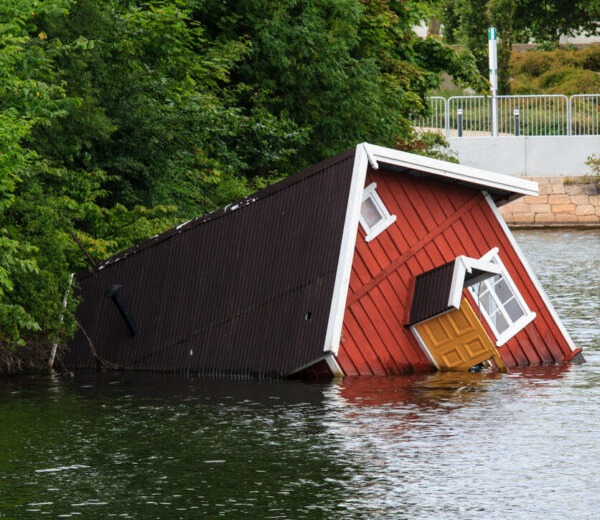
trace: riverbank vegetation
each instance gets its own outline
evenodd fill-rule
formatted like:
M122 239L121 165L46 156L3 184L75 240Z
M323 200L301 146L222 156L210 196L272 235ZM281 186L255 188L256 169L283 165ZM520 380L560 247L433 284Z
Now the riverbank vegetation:
M448 72L458 81L480 89L483 84L469 51L456 51L437 39L418 39L411 28L427 15L430 3L413 0L402 2L343 0L295 1L235 0L226 3L215 0L4 0L0 6L0 373L41 366L55 342L63 343L76 328L73 316L76 300L64 296L71 289L70 274L179 222L210 210L364 140L390 146L400 143L420 152L427 146L414 140L408 117L424 109L426 93L438 86L441 71Z

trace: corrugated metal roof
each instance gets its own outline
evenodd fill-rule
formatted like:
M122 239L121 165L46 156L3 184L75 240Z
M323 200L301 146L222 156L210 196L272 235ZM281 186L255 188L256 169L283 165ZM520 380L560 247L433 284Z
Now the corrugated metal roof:
M460 255L455 260L420 274L416 277L411 307L409 326L418 323L443 313L453 308L458 310L461 301L463 288L471 286L499 273L498 267L490 263Z
M414 291L410 313L410 320L409 325L415 324L447 311L449 308L449 298L452 285L454 269L456 261L451 261L419 275L415 279Z
M190 371L206 375L235 375L253 377L279 376L322 359L324 338L327 327L355 154L353 150L287 179L232 205L174 228L102 263L95 273L82 273L78 278L83 299L76 314L81 327L63 358L67 368L95 367L99 360L109 365L132 369L166 371ZM112 301L103 295L112 284L122 285L120 295L139 327L139 333L133 338Z

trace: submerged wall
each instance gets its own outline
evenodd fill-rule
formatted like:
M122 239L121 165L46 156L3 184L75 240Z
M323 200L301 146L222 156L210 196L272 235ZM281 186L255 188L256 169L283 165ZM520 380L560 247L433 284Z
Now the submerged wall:
M514 227L576 227L600 226L600 181L590 176L577 176L573 177L557 176L544 176L540 177L526 177L539 183L540 192L539 196L525 196L501 207L500 211L508 224Z

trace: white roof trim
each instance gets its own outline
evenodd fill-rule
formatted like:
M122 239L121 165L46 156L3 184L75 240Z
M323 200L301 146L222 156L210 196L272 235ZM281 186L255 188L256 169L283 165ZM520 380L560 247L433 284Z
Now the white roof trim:
M367 171L370 160L365 145L359 144L356 148L354 163L343 232L329 318L323 351L337 356L341 339L343 323L353 260L363 194Z
M370 164L372 168L376 170L379 169L379 165L370 150L370 145L366 144L368 143L363 143L363 147L367 155Z
M331 354L326 356L325 360L334 377L342 377L345 375L337 362L335 355Z
M448 162L397 150L382 147L366 143L363 143L369 158L376 163L383 163L418 170L442 177L475 184L484 188L497 189L523 195L538 195L539 191L538 184L535 182L515 177Z
M466 273L472 273L473 269L493 274L502 275L502 270L497 264L481 259L475 259L461 255L456 258L454 268L451 286L449 294L448 306L459 310L465 282Z

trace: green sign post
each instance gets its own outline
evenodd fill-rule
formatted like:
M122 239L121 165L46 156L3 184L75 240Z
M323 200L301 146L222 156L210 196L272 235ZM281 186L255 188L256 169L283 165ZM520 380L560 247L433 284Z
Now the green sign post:
M492 27L488 29L489 68L489 74L491 94L491 109L492 131L492 136L498 136L498 116L497 93L498 84L497 67L497 33L496 28Z

